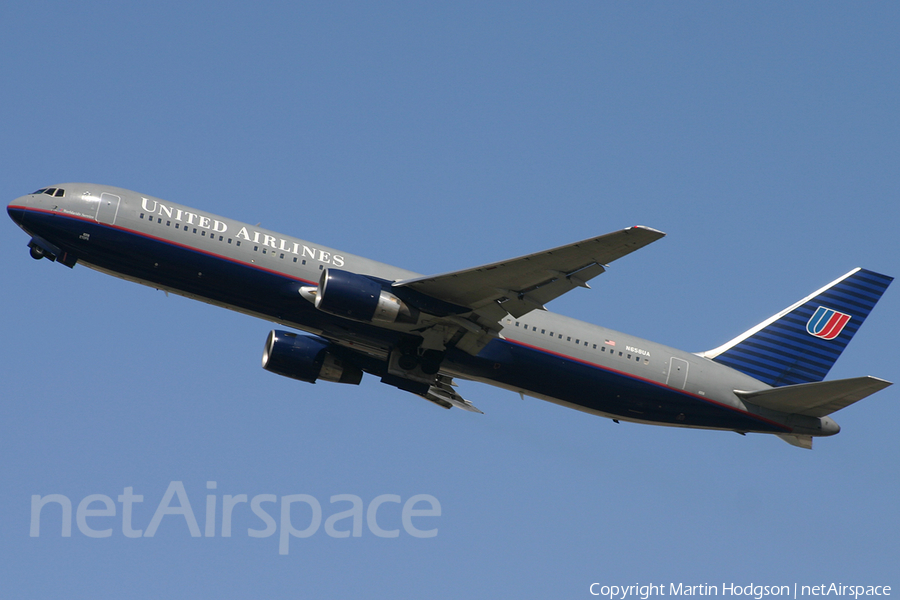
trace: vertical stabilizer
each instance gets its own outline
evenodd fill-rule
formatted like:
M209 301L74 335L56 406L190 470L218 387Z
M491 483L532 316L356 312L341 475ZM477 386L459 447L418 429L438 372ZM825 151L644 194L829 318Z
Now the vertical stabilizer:
M772 386L781 386L822 381L888 286L893 278L863 269L857 268L722 346L701 355L754 377Z

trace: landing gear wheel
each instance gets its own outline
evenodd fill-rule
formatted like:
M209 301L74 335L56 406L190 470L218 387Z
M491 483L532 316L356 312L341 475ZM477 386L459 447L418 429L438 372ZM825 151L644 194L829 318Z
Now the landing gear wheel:
M43 249L37 246L30 246L30 255L34 260L39 260L45 257L45 253Z
M424 374L429 375L433 375L438 373L440 366L440 361L435 361L423 360L421 363L421 369Z
M428 375L432 375L437 374L440 368L440 365L443 359L443 352L435 350L426 350L423 355L420 363L422 372Z
M417 357L413 354L404 354L399 357L398 364L402 369L409 371L414 370L418 363Z

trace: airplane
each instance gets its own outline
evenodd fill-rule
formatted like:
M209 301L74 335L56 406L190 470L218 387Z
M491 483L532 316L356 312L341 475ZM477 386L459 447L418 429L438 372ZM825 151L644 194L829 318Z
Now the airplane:
M442 407L482 412L455 390L454 378L485 383L615 421L775 435L795 446L811 449L813 437L836 435L841 429L829 415L892 384L874 376L825 381L825 376L894 278L858 267L717 348L695 354L546 311L545 304L602 274L610 263L662 238L665 234L649 227L635 226L533 254L453 272L426 276L280 233L117 187L69 182L41 189L11 201L7 213L29 236L30 256L73 267L78 263L113 276L264 319L293 330L273 329L265 341L262 365L268 371L308 383L324 381L359 385L364 372Z

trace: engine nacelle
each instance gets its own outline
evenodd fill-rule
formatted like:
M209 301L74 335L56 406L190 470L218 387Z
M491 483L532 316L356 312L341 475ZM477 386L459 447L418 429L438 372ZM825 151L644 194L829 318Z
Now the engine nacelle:
M262 360L262 367L268 371L284 376L311 383L315 383L317 379L328 381L358 385L362 378L362 370L336 356L331 349L331 343L317 338L283 331L273 330L268 335Z
M324 312L346 318L364 322L405 323L416 323L419 311L409 306L395 295L383 288L382 284L369 277L346 271L328 268L324 270L321 276L318 289L305 288L301 289L301 294L308 299L314 299L315 307Z

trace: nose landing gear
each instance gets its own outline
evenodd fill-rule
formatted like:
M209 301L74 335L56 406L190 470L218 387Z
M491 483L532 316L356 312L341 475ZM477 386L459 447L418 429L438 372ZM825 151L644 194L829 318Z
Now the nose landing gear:
M78 259L69 252L65 251L41 238L35 236L28 242L29 254L33 259L38 260L45 258L53 262L58 262L70 268L74 267Z

